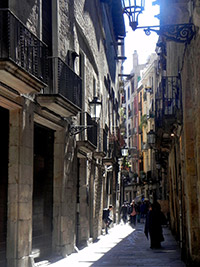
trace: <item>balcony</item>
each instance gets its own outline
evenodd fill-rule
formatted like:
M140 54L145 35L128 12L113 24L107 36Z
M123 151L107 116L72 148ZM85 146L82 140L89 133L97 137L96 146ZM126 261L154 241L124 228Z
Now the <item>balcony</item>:
M121 134L125 134L126 132L126 124L124 120L120 125L120 130Z
M179 123L181 123L182 118L181 99L181 91L180 89L181 87L179 78L174 76L169 76L171 77L165 77L162 81L158 91L156 95L155 109L155 119L156 127L158 128L162 128L164 132L172 133L171 132L172 128L174 124Z
M141 149L142 151L146 151L150 148L149 147L148 143L142 143L141 145Z
M0 9L0 79L2 83L11 88L15 90L21 94L38 93L41 89L47 86L47 46L40 40L10 11L6 9Z
M138 134L142 134L143 132L144 131L140 128L142 127L138 127Z
M138 110L141 111L142 111L142 102L140 102L142 101L138 102Z
M99 138L99 144L98 151L95 151L93 154L94 157L97 158L104 158L106 156L107 152L107 134L105 130L106 129L101 128L103 129L100 129Z
M136 135L137 133L137 127L132 128L132 132L131 130L132 135Z
M44 94L38 95L37 100L41 105L49 109L63 117L76 116L79 111L81 111L82 103L82 79L65 63L59 58L52 58L49 63L49 69L50 77L55 77L48 80L48 88L45 89Z
M79 136L79 140L77 142L77 146L79 151L79 157L81 157L80 155L85 155L85 154L93 152L97 147L97 124L91 117L87 112L80 114L82 115L81 117L82 125L89 126L89 127L82 132Z
M173 76L164 77L161 82L158 89L156 94L155 109L155 128L158 136L157 137L158 142L157 143L158 146L163 148L163 151L169 151L171 146L171 134L173 130L181 125L182 121L182 114L181 91L181 87L180 78Z
M117 135L109 133L109 147L106 158L103 159L103 163L106 165L111 165L115 163L116 163L117 159L121 157L121 144L122 140L119 138L121 138L119 128L117 131Z
M137 159L139 156L139 152L137 148L137 146L133 146L135 147L130 147L129 150L129 155L132 159L133 158Z
M154 119L155 115L153 111L152 112L150 109L149 114L147 114L147 119Z

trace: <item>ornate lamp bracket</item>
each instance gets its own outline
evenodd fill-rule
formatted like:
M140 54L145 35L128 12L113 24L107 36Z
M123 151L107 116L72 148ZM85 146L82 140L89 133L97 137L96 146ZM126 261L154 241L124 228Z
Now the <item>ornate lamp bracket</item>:
M143 28L146 35L150 35L152 31L157 33L159 35L165 37L167 41L172 41L180 43L190 43L196 33L195 25L193 23L189 23L187 24L182 24L166 25L154 26L150 26L138 27L139 30L139 28L141 29Z

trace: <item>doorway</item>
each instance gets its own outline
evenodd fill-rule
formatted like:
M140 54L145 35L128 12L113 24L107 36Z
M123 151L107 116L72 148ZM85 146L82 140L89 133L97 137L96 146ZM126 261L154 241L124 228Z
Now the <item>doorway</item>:
M33 226L32 239L32 252L35 262L39 261L51 255L52 251L52 238L53 206L53 158L54 136L54 132L51 130L38 124L34 124L34 164L33 187L33 215L32 222Z

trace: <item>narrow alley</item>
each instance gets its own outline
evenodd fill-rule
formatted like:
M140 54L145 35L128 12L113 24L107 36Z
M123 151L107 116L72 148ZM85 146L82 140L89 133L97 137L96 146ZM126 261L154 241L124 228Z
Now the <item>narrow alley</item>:
M109 230L109 234L100 236L97 242L89 244L89 245L77 253L73 253L65 259L50 264L51 267L82 266L86 267L93 266L95 267L100 266L132 266L136 267L145 266L159 267L163 266L168 267L181 267L186 266L181 260L180 251L177 243L172 235L170 230L166 227L163 230L165 240L162 244L162 248L152 250L149 246L149 242L144 234L144 224L137 224L135 229L131 228L128 224L119 224ZM45 265L49 265L48 261ZM43 261L43 267L45 264Z
M97 266L200 267L200 0L15 0L0 0L0 191L0 267L62 267ZM121 224L121 219L132 223L146 219L145 233L151 235L151 246L144 233L144 223L138 223L134 229L129 225ZM163 238L161 225L168 225L163 229L165 241L160 244ZM112 225L107 234L104 228Z

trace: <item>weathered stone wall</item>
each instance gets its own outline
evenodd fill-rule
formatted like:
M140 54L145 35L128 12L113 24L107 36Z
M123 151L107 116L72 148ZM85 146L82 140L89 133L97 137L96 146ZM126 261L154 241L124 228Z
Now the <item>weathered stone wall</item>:
M95 183L94 192L94 200L95 198L94 205L95 212L94 215L94 226L93 235L93 239L96 240L97 238L101 233L102 225L101 220L102 222L102 216L103 204L102 199L103 201L102 183L102 168L101 166L97 166L96 169Z
M68 119L64 118L47 108L42 108L33 95L24 95L16 94L9 89L6 98L9 94L10 114L8 196L7 253L8 267L29 267L33 265L32 244L33 195L34 153L34 122L54 131L53 174L53 206L52 239L52 252L64 256L68 255L73 252L77 243L86 244L90 237L96 239L101 234L102 220L102 210L109 203L106 195L105 184L102 172L103 163L92 158L92 153L80 159L78 157L77 138L68 134ZM89 102L94 96L98 96L103 101L102 114L102 119L100 123L100 128L105 128L105 124L111 127L116 125L116 116L114 115L113 104L114 99L109 100L108 91L105 87L104 79L110 76L109 63L116 71L116 62L114 56L115 50L109 40L105 47L105 33L103 27L102 11L100 1L78 0L62 0L56 1L52 0L53 9L53 56L60 56L66 63L69 50L84 54L83 67L84 67L83 88L84 101L83 111L89 111ZM10 0L9 4L11 9L32 32L42 39L42 0L28 0L18 1ZM115 92L115 98L117 98L115 83L118 77L116 72L110 81L110 86ZM79 58L76 58L74 71L79 75ZM112 64L107 62L106 51L108 56L110 48L112 52ZM113 31L108 28L112 25L106 25L110 41L113 37ZM115 206L116 195L108 197ZM96 92L94 92L94 79L96 83ZM104 9L104 16L108 13ZM109 129L115 131L116 127ZM77 197L81 198L78 203ZM117 185L114 184L114 191ZM12 108L18 106L22 108Z
M199 89L200 83L199 73L200 69L199 62L199 50L200 38L198 35L195 40L193 40L190 46L186 51L183 69L182 80L183 78L183 92L184 128L184 132L185 170L185 183L186 197L185 202L187 214L187 221L188 239L189 243L188 246L188 250L189 255L194 262L200 262L200 242L199 238L200 236L200 232L199 193L199 183L200 179L199 172L199 136L200 131L199 126L199 107L200 93Z
M77 194L77 166L78 166L76 154L73 149L72 151L72 155L70 160L68 159L68 155L66 147L65 146L64 165L64 176L62 181L61 202L61 218L60 216L61 224L61 231L60 233L61 237L61 241L60 245L62 248L62 255L65 256L71 254L74 250L76 234L76 208L77 198L76 200ZM70 145L69 143L69 149L73 147L73 141ZM68 141L67 138L66 141Z
M35 34L39 37L40 35L40 21L41 23L40 16L40 0L26 0L18 1L13 0L9 1L9 6L11 10L12 11L13 11L16 16L19 17L22 22Z
M180 242L183 258L187 261L190 266L198 266L200 262L200 204L199 197L200 193L199 156L200 135L199 120L200 80L199 75L200 69L199 60L200 56L199 52L200 40L198 29L196 27L196 35L190 43L182 45L171 42L167 43L167 75L171 75L175 76L180 73L182 89L182 98L183 122L179 121L179 127L182 126L182 131L175 138L170 151L169 158L170 211L172 228L177 238ZM165 7L164 2L161 10L163 17L162 24L179 23L187 23L192 15L194 20L195 26L200 26L199 11L199 1L194 1L194 6L188 5L189 0L183 1L169 1Z
M89 226L89 190L90 190L87 178L87 160L85 159L79 159L80 164L79 171L79 181L80 185L79 190L79 223L78 242L80 247L87 244L87 240L88 241L90 237Z
M8 266L12 267L19 266L28 266L31 249L32 218L32 201L33 157L33 114L32 105L29 100L25 100L22 109L10 111L10 125L9 148L9 162L8 185L8 215L7 250Z

